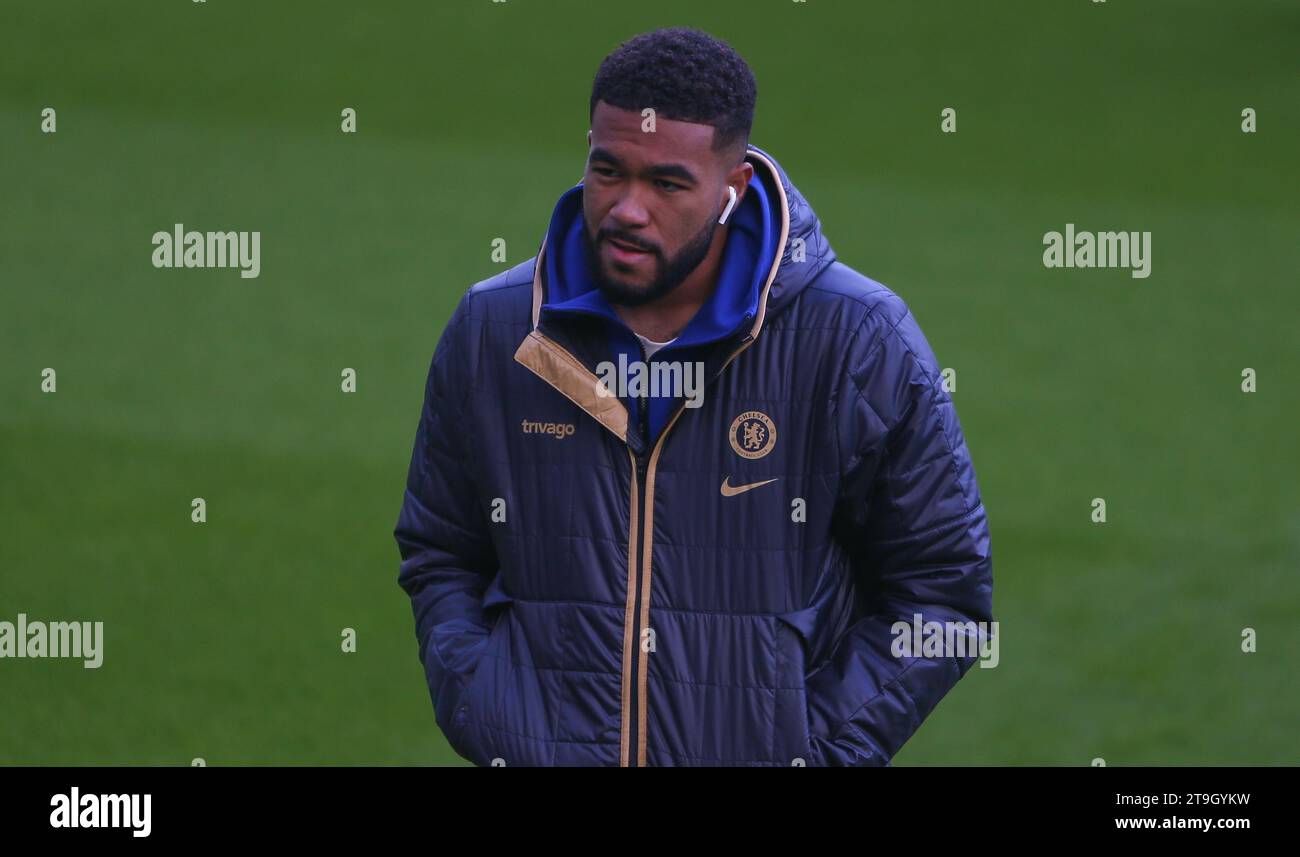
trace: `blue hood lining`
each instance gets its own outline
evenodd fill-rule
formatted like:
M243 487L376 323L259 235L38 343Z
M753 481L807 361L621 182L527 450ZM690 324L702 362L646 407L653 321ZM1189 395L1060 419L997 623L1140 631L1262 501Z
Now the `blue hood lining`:
M717 286L671 346L662 350L690 348L716 341L729 335L754 318L779 236L780 225L773 216L768 194L757 169L749 182L749 190L729 221L730 225ZM546 242L548 248L559 248L546 254L547 299L541 308L541 313L577 312L602 316L627 333L627 340L637 341L595 284L588 268L583 242L582 184L578 184L562 195L553 212Z
M780 221L774 217L768 189L764 185L761 168L755 170L744 198L732 215L716 288L676 339L651 357L650 362L671 359L687 361L701 358L704 347L734 334L754 320L779 239ZM594 315L606 319L612 361L641 361L643 352L639 341L596 286L587 264L583 240L584 220L581 183L562 194L555 207L547 234L545 267L547 300L539 310L544 317L569 314ZM647 396L645 444L652 444L663 429L681 397ZM637 397L621 397L633 425L640 425L641 403Z

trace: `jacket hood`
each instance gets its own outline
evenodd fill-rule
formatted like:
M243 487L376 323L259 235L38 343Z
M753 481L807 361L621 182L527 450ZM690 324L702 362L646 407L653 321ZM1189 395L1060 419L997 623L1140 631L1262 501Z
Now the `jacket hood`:
M811 205L793 183L775 158L752 144L747 157L755 166L756 175L761 175L765 183L779 189L779 197L783 199L787 224L787 240L782 244L777 272L767 297L766 311L770 314L776 313L789 304L803 289L836 260L836 255L822 231L820 221Z
M814 211L773 156L751 145L745 158L755 166L750 191L733 216L718 287L682 333L683 346L719 339L747 324L756 337L766 316L780 311L836 258ZM617 316L593 284L582 249L582 183L563 193L556 205L537 258L534 281L533 322L535 328L542 314L578 312L602 316L618 322Z
M634 335L592 281L584 247L585 222L582 210L582 185L578 184L561 195L534 264L532 332L519 347L514 358L568 397L639 452L655 441L683 406L684 389L642 397L627 390L615 399L595 375L614 362L625 366L642 360L644 351ZM705 388L720 375L726 364L760 336L766 317L782 312L835 258L814 211L773 158L751 145L745 157L755 166L748 193L732 215L716 288L678 336L652 356L650 362L670 360L702 367ZM576 317L603 320L604 336L583 335L587 325L571 326Z

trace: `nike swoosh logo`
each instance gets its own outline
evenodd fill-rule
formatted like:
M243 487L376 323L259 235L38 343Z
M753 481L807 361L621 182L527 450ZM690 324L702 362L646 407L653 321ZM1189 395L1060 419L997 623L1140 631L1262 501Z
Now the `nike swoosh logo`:
M731 486L729 483L729 476L724 479L720 488L722 496L727 497L732 497L773 482L778 481L778 477L762 481L739 486Z

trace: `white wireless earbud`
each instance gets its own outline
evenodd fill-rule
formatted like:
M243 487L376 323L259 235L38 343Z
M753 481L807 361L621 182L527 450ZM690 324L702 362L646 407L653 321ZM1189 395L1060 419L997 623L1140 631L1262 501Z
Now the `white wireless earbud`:
M732 186L728 185L727 189L729 193L729 200L718 221L719 224L725 224L736 203L737 198L736 189Z

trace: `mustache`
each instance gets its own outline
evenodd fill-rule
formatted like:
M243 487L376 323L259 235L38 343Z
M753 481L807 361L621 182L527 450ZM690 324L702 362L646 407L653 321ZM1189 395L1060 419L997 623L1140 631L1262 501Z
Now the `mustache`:
M635 238L624 233L613 232L606 230L601 230L597 236L597 243L612 239L627 245L653 254L657 256L660 252L657 246L647 244Z

